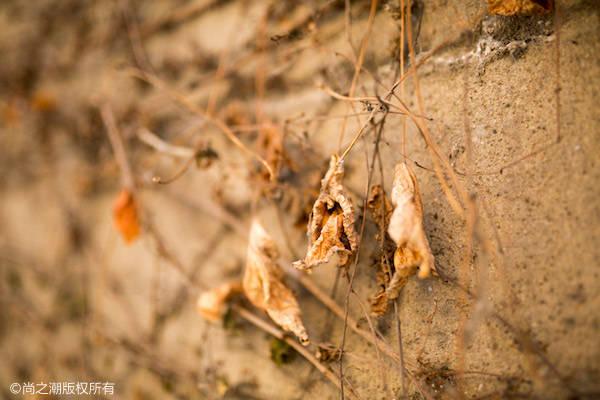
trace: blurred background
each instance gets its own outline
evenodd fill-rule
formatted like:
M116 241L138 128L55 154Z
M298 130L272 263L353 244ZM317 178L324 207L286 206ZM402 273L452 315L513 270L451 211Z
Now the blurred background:
M342 95L382 97L411 65L407 47L415 47L419 87L411 74L395 92L416 118L425 117L430 139L396 110L378 112L346 159L346 180L357 213L357 231L365 223L352 294L334 262L317 267L309 279L344 310L347 292L349 314L365 332L378 331L378 338L397 350L398 336L395 311L383 317L367 317L370 303L378 288L379 228L363 207L366 188L380 183L389 194L395 165L406 156L419 180L424 212L423 224L441 275L424 280L410 278L397 303L408 377L405 392L409 398L495 398L582 399L600 396L599 278L600 196L600 113L600 8L595 1L565 0L549 14L520 17L491 15L484 1L435 0L407 5L396 1L212 1L208 0L96 1L42 0L0 2L0 172L0 398L65 398L69 395L11 394L12 383L114 382L114 393L97 396L114 399L324 399L341 397L340 388L287 345L230 311L219 324L203 320L194 307L198 295L225 282L241 280L246 263L248 231L252 218L259 218L276 243L300 305L311 341L310 354L321 353L321 366L339 378L338 361L322 354L345 346L344 374L360 398L402 398L402 385L397 363L355 332L299 282L290 262L305 257L307 219L332 153L343 153L371 112L373 103L340 101L317 85ZM271 325L265 313L242 301L242 306ZM412 27L412 42L408 42L407 23ZM272 174L254 156L264 158ZM117 230L125 224L128 237Z

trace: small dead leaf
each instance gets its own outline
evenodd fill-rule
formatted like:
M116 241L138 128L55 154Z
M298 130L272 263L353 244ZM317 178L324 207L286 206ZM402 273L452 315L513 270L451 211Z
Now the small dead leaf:
M233 294L238 293L242 291L242 284L235 282L227 282L211 290L202 293L198 299L196 305L197 310L204 319L213 322L217 322L221 321L226 310L226 304Z
M430 276L431 270L435 272L434 261L422 224L423 213L418 184L416 177L410 168L406 163L402 162L396 166L394 182L392 190L392 202L395 207L391 217L388 233L398 247L394 256L395 275L404 270L398 277L394 276L387 291L394 290L393 286L403 285L407 277L413 274L419 268L418 278L425 278Z
M113 219L116 229L122 235L125 242L130 243L138 237L140 232L139 223L139 219L135 200L132 194L128 189L124 188L115 199L113 203Z
M395 268L393 262L394 254L397 247L387 234L381 244L382 248L377 263L378 272L376 274L377 282L379 287L378 291L373 297L371 303L371 314L375 316L382 316L388 313L393 303L387 292L391 279L395 272ZM370 197L367 202L367 210L370 211L373 218L382 232L386 233L388 228L393 210L393 206L380 185L378 185L372 188ZM381 241L381 235L377 233L376 240Z
M367 210L370 212L378 227L382 228L383 231L386 231L393 211L393 207L387 196L385 196L383 189L381 185L377 185L372 188L370 196L367 202Z
M348 192L342 184L344 173L343 165L338 165L338 157L335 153L331 158L329 169L321 182L321 192L313 206L308 225L309 248L305 259L292 263L295 268L308 271L318 265L328 262L333 254L338 253L340 258L339 264L347 269L349 258L355 252L358 241L358 236L354 228L355 216L353 206Z
M387 289L390 285L390 276L394 274L394 269L390 262L389 263L383 258L387 255L382 255L382 258L379 264L381 269L376 274L377 281L379 288L377 292L373 297L371 301L371 314L375 316L383 316L388 313L393 303L391 298L387 294Z
M490 13L507 16L530 16L551 13L553 10L553 0L488 0L488 8Z
M315 350L315 356L318 360L329 364L330 363L339 361L340 355L341 353L339 349L333 349L328 346L327 347L323 346L318 346Z
M391 207L380 186L374 187L371 197L368 201L367 207L380 227L386 228L393 243L386 239L382 244L383 248L378 271L376 275L379 289L371 301L371 315L382 316L388 313L394 301L399 295L401 290L406 284L409 277L419 272L419 278L429 277L431 270L435 272L434 259L429 248L428 242L422 227L422 205L416 177L410 168L406 163L402 162L396 166L392 195L393 211L389 212Z
M294 295L284 282L284 272L277 260L279 255L274 243L257 219L252 224L250 232L247 266L243 281L243 289L250 302L260 309L265 311L273 321L284 329L293 333L299 338L303 345L309 345L309 339L301 318L301 311Z

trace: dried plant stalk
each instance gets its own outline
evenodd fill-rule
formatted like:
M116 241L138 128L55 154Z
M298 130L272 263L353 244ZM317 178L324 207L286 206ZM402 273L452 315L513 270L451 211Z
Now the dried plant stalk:
M488 9L493 14L508 16L530 16L550 13L554 9L552 0L488 0Z
M309 339L301 318L301 311L294 295L284 282L284 272L278 262L279 255L274 243L258 220L254 220L250 231L247 266L243 281L244 292L250 301L257 307L265 311L273 321L285 330L292 332L299 338L303 345L309 345Z
M400 162L395 169L395 176L392 191L392 201L394 208L388 230L389 235L398 247L394 255L394 265L397 273L404 270L398 277L394 276L388 290L392 290L393 286L402 285L404 281L418 269L418 278L426 278L435 270L434 257L430 249L429 244L422 225L423 212L417 179L410 167L404 162Z
M202 293L198 299L196 305L197 310L204 319L213 322L220 322L226 310L226 304L233 294L238 293L242 291L242 285L237 282L227 282L211 290Z
M309 271L316 266L328 262L333 254L337 253L340 258L339 264L347 270L349 258L357 250L358 236L354 228L355 218L354 209L348 192L342 183L344 172L343 164L338 163L339 158L337 154L331 156L329 169L322 181L321 192L313 207L308 224L309 245L307 254L305 259L294 262L293 265L296 269Z

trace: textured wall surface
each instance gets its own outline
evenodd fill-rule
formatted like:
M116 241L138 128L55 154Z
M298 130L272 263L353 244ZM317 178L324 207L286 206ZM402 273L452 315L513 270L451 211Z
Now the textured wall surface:
M1 3L0 123L0 354L0 392L4 398L23 398L9 391L13 382L115 382L115 398L200 398L313 399L341 398L340 389L300 355L291 363L279 365L271 359L272 336L232 311L222 324L204 321L195 310L196 297L203 291L244 276L250 223L258 217L277 245L290 286L295 290L310 340L309 355L321 344L338 350L344 342L343 370L349 386L363 399L401 398L402 387L398 364L332 312L306 288L306 274L294 270L290 263L305 256L307 217L332 153L342 154L371 114L373 118L345 159L345 181L357 214L356 231L364 229L351 292L346 277L338 277L337 259L317 267L307 278L344 310L346 303L361 332L379 331L378 342L397 353L398 335L394 310L384 317L366 317L378 287L376 272L380 257L379 228L363 206L367 189L379 183L390 194L395 165L405 157L418 178L424 212L423 224L440 275L425 279L410 277L397 302L407 376L404 390L415 399L478 398L584 399L600 397L600 276L600 188L600 6L593 0L564 0L551 14L528 17L493 16L482 1L424 0L412 6L414 62L401 54L401 13L397 2L378 4L374 10L370 1L285 1L46 1ZM112 203L124 184L134 190L141 222L141 237L127 246L113 227ZM419 65L395 90L392 108L379 107L377 96L384 98L400 76L400 58L406 72ZM170 178L190 160L190 168L170 185L153 184L153 177ZM116 156L106 131L114 128L125 150ZM339 361L321 361L322 366L339 382ZM271 324L267 315L242 300L238 305ZM275 180L250 153L263 157L276 172ZM334 94L372 99L346 102Z

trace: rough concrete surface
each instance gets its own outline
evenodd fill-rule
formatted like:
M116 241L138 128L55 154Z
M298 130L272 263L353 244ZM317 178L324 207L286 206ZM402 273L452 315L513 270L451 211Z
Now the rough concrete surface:
M564 0L548 15L525 17L490 16L484 1L424 0L412 6L415 61L400 56L400 10L398 2L380 2L369 25L370 1L307 1L100 1L43 0L0 2L1 97L0 154L0 357L0 398L23 398L29 395L10 393L11 383L114 382L114 399L341 399L340 388L299 354L290 364L272 361L273 337L232 311L221 324L204 321L195 309L197 295L224 282L241 280L245 267L250 221L259 217L276 242L291 287L295 289L314 353L318 343L345 350L342 367L349 386L363 399L400 399L403 393L398 363L357 334L302 285L290 263L305 256L306 220L331 154L344 152L374 107L374 118L343 162L360 233L367 177L390 193L395 165L406 157L418 178L424 212L423 224L440 275L422 280L411 276L397 301L405 363L407 399L600 399L600 165L600 4L592 0ZM375 272L380 255L379 228L367 212L351 293L345 276L337 279L337 259L316 268L308 278L343 309L348 295L348 313L364 332L379 331L378 339L398 351L398 331L393 309L387 316L367 318L365 311L378 288ZM142 235L127 246L113 227L112 204L122 186L131 183L107 136L111 113L134 181ZM404 80L405 103L413 118L379 108L377 100L346 103L329 95L319 84L349 96L358 58L364 65L352 96L384 97L395 81L400 58L407 72L417 63L418 87L413 73ZM260 163L231 143L223 131L194 112L206 110L229 126L242 144L279 167L274 182ZM199 161L171 185L153 184L152 177L169 178L182 168L196 143L200 143ZM138 135L145 129L185 153L178 156L144 143ZM272 325L266 314L241 299L236 304ZM339 384L339 361L320 361ZM400 106L402 85L390 100ZM143 81L143 71L160 80Z

